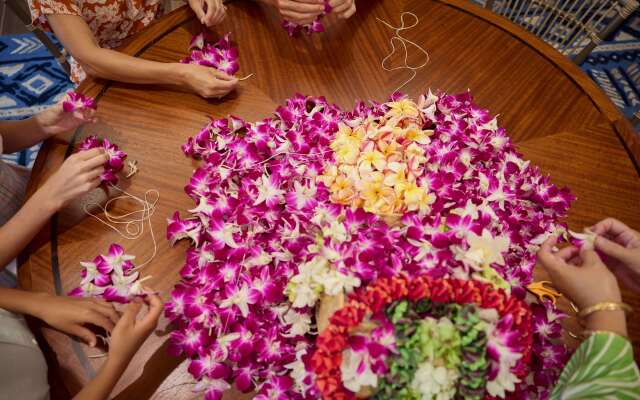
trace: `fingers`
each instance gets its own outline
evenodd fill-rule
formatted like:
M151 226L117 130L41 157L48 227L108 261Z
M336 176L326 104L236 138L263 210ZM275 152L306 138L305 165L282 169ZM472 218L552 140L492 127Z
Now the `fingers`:
M628 261L629 253L628 249L608 239L603 236L597 236L594 243L595 248L608 256L624 262Z
M621 234L630 230L628 226L622 222L614 218L606 218L595 225L590 229L598 235L606 235L617 236Z
M205 15L204 8L204 1L202 0L193 0L189 2L191 7L199 21L202 23L203 20Z
M148 294L145 299L149 306L148 312L142 320L138 324L146 330L150 331L154 329L157 325L158 320L163 310L163 304L159 296L155 294ZM153 293L152 289L145 289L147 293Z
M83 172L92 171L101 167L108 161L108 157L105 153L101 153L95 157L85 160L83 160L82 170ZM101 170L104 168L100 168Z
M296 23L300 25L304 25L312 23L316 18L320 14L308 14L291 11L282 12L282 16L286 19L292 22Z
M564 248L555 253L555 256L567 262L573 259L579 254L580 250L578 247L574 246L568 246Z
M237 78L228 74L222 71L215 69L210 70L213 72L214 76L220 80L227 81L237 81Z
M354 4L352 0L331 0L330 3L333 12L339 15L345 12L350 10Z
M560 269L567 264L561 259L555 256L553 252L553 248L557 242L557 238L551 237L544 242L538 252L538 258L540 262L544 267L548 269L555 270Z
M100 156L104 154L104 149L100 148L95 148L88 150L79 152L74 154L69 157L69 159L76 158L82 161L84 161L92 159ZM107 160L103 158L103 162Z
M122 322L133 325L135 323L137 315L138 315L140 310L142 306L142 302L134 301L127 305L123 314L120 319Z
M102 314L106 317L110 319L115 325L121 317L119 315L113 306L109 302L101 301L96 299L92 299L92 303L94 303L96 311L100 312Z
M97 343L97 339L95 334L88 329L79 325L74 325L69 328L69 333L72 335L77 337L92 347L95 347Z
M580 257L582 260L583 265L587 266L591 266L603 263L597 253L593 250L588 250L584 248L580 250Z
M349 9L348 9L340 15L340 18L347 19L353 16L356 12L357 11L355 3L353 3Z
M207 9L205 14L201 19L202 23L207 26L211 26L221 22L225 14L225 10L223 5L217 0L205 0L207 5Z
M106 332L111 332L115 326L115 325L109 318L98 311L94 309L90 309L85 318L84 319L84 323L90 323L99 327L103 328Z
M304 0L286 1L279 1L278 5L281 13L285 18L290 20L299 24L306 24L311 22L324 11L324 4L322 1L312 0Z

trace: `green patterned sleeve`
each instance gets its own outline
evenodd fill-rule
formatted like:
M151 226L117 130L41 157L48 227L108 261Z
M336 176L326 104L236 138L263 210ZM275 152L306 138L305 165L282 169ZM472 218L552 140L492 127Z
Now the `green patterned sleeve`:
M630 343L626 338L612 333L599 332L592 335L580 345L565 367L551 396L551 400L604 399L635 399L640 400L640 374L637 366L634 361L633 349Z

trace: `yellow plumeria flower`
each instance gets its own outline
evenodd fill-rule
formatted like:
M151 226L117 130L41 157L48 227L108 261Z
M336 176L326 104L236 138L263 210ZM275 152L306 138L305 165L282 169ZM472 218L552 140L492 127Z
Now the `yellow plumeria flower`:
M387 103L390 109L387 113L387 115L394 116L400 118L410 117L414 118L418 118L420 114L417 105L412 101L408 99L404 99L399 101Z
M330 187L333 183L338 175L338 167L335 165L332 164L325 166L325 168L322 175L320 175L317 179L318 182L322 182L325 186Z
M387 164L385 156L379 151L374 148L373 143L361 153L358 163L359 169L361 171L372 171L374 167L377 171L383 171Z
M399 184L402 184L406 182L406 177L407 165L403 163L396 162L392 162L387 165L389 172L385 175L384 184L387 186L393 187Z
M423 130L415 126L407 128L405 137L409 140L416 142L422 145L427 145L431 142L430 136L434 134L432 130Z

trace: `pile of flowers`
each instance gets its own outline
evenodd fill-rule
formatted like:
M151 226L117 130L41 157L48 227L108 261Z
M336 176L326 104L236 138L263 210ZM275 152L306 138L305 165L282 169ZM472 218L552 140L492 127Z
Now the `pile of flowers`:
M186 64L195 64L214 68L232 77L239 69L238 56L237 48L232 46L230 40L230 33L226 34L214 44L207 43L204 31L194 36L191 40L189 47L192 51L190 55L179 62Z
M68 91L64 99L62 104L64 112L70 113L78 110L87 109L96 109L97 105L94 99L90 97L74 91Z
M517 382L528 374L532 340L531 311L524 302L489 284L471 280L435 279L425 276L414 278L404 277L382 278L354 293L346 306L335 312L328 327L319 335L312 363L318 387L324 399L338 399L351 398L355 392L364 397L370 390L377 398L432 399L453 399L457 393L466 399L482 399L487 391L489 395L503 398L506 391L513 391Z
M135 256L125 254L123 248L117 244L111 244L107 254L95 257L93 261L81 262L81 285L68 293L69 296L82 297L94 297L101 298L107 301L122 303L126 303L137 297L146 295L141 283L148 278L139 279L139 275L133 263Z
M77 147L77 152L84 151L96 148L103 148L108 158L104 165L104 171L100 177L101 183L116 185L118 181L118 173L122 171L127 154L123 151L115 144L111 142L106 138L99 138L96 136L91 135L82 140Z
M454 392L507 398L546 397L565 363L567 351L558 341L561 316L550 303L525 305L526 286L532 282L537 250L547 237L566 232L562 221L573 198L567 189L559 189L518 154L506 134L489 112L476 106L467 92L456 96L428 93L413 101L396 94L386 103L359 104L347 112L319 97L296 95L276 110L274 116L252 124L235 116L213 120L183 146L185 155L201 161L184 190L196 203L187 216L176 212L168 222L167 239L172 243L184 239L191 241L180 277L165 312L176 328L171 335L171 353L191 358L190 371L209 398L219 398L233 383L240 391L256 391L263 398L319 398L326 391L317 361L319 327L327 324L319 311L341 303L349 293L362 293L389 279L410 279L428 284L432 295L453 285L444 310L426 312L420 303L406 305L405 315L392 303L383 314L366 317L376 325L349 340L351 352L344 359L332 358L333 367L347 363L340 376L349 397L364 387L370 396L393 397L400 389L385 378L402 359L396 355L416 345L433 348L424 337L440 338L450 344L445 353L420 352L413 372L403 375L406 390L441 393L444 399ZM477 290L491 300L516 306L518 316L474 294L463 302L464 290ZM431 332L427 335L399 335L398 328ZM354 375L352 366L369 366L372 374ZM461 353L478 355L477 363L463 363ZM332 375L334 387L340 388L338 376ZM523 341L513 338L518 328ZM479 370L484 379L472 379ZM471 315L469 324L460 315Z
M329 1L325 0L324 5L324 12L317 16L312 22L308 24L302 25L292 22L288 20L283 20L282 25L284 29L288 32L289 36L293 36L301 32L308 34L324 32L324 27L321 20L324 16L332 11L332 8Z

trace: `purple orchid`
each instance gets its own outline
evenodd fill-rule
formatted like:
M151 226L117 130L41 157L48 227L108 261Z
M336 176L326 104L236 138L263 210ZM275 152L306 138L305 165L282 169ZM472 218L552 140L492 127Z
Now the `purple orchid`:
M104 170L100 177L102 183L115 185L118 181L118 174L123 168L127 154L116 145L110 142L107 138L101 139L95 136L87 136L78 146L76 151L86 151L95 148L103 148L108 158L104 165Z
M63 101L62 105L64 112L68 113L73 112L77 110L88 109L97 109L97 105L94 99L90 97L74 91L68 91Z

